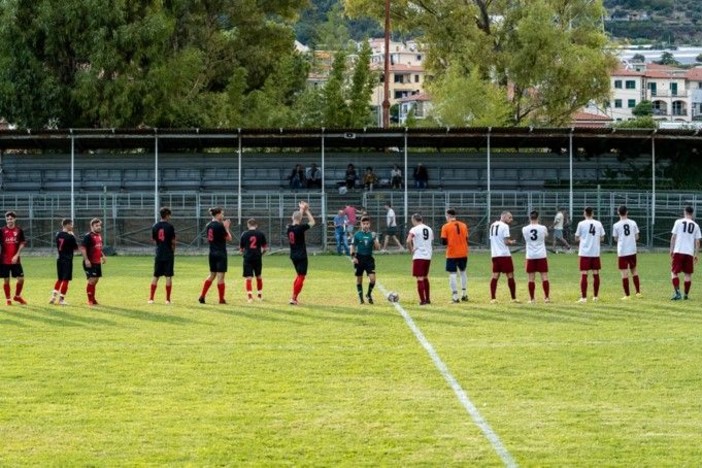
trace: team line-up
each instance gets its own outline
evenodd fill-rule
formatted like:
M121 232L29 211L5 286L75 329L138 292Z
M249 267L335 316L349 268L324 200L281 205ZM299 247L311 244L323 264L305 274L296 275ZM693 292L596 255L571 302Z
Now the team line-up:
M86 292L89 305L97 305L96 288L106 259L103 251L102 222L98 217L90 220L90 231L84 235L79 243L73 231L73 220L62 220L62 230L55 235L57 251L57 278L49 303L63 305L73 273L74 251L80 251L87 280ZM670 240L672 300L688 299L702 236L699 225L693 220L694 210L689 206L683 210L683 217L675 221ZM605 233L602 223L594 218L592 208L586 207L574 233L578 246L581 296L578 303L587 303L588 278L592 276L592 301L597 301L599 292L600 249ZM457 219L455 210L447 209L446 222L441 229L441 244L446 246L446 263L452 302L468 301L466 274L469 230L467 224ZM205 226L209 249L209 274L203 284L198 301L203 304L212 285L216 284L219 304L225 304L225 275L228 269L227 243L233 239L230 229L230 220L225 219L223 208L215 207L209 209L212 220ZM6 226L2 228L2 245L0 269L7 305L26 302L22 295L24 276L20 255L26 244L24 232L16 223L17 215L13 210L5 213ZM354 265L359 303L373 303L373 292L376 280L374 252L381 249L378 237L371 229L371 218L365 214L360 221L360 230L354 233L349 252ZM526 248L526 271L528 275L529 302L535 303L536 273L540 274L545 302L550 302L546 240L549 229L540 223L538 211L531 211L529 224L521 229ZM423 221L419 212L411 216L412 226L405 242L412 257L412 273L416 280L420 306L431 304L429 273L433 251L434 233ZM505 274L512 302L517 302L513 263L509 246L518 242L511 238L509 225L513 220L511 212L505 211L489 228L492 263L492 277L490 283L491 303L496 303L497 284L501 274ZM152 226L152 238L156 245L153 276L148 302L153 303L159 279L165 277L166 303L170 305L176 241L175 227L170 223L171 210L166 207L160 209L160 221ZM620 219L613 227L612 235L617 244L618 266L621 273L625 301L631 297L629 278L631 274L636 296L640 296L640 284L637 269L637 244L639 229L636 222L628 217L627 206L617 208ZM289 304L296 306L307 275L308 263L305 232L316 225L307 202L301 201L286 230L291 260L296 272ZM254 278L257 299L263 300L262 256L268 249L265 233L259 230L255 219L248 219L247 230L240 235L239 248L243 258L243 273L248 302L254 301ZM556 226L555 238L563 238L562 223ZM11 294L10 277L16 278L15 293ZM364 295L363 276L368 276L368 287ZM684 279L682 293L680 286L680 273ZM461 295L457 288L460 277Z

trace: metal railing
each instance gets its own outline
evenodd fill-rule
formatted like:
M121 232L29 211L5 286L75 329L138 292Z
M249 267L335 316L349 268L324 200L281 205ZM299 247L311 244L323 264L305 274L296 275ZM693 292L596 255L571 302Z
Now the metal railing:
M176 225L179 244L185 247L201 248L207 245L202 232L210 217L207 211L210 206L223 206L226 216L233 220L232 230L235 235L245 229L247 219L254 216L267 234L272 248L281 249L287 246L285 231L299 200L309 201L319 224L327 229L312 229L307 236L311 247L335 249L329 222L339 207L348 203L364 209L372 216L375 230L382 231L385 220L385 202L393 205L404 234L412 213L420 211L426 223L434 228L437 234L445 221L444 212L449 207L456 209L461 219L469 223L471 234L471 243L475 246L487 246L487 227L505 210L511 211L515 218L512 235L519 240L520 228L528 222L528 214L533 209L540 211L543 224L550 225L557 209L570 205L569 193L565 191L409 191L405 200L404 192L383 190L344 196L315 192L245 193L241 200L241 212L236 211L240 201L236 193L171 192L160 194L156 206L169 206L173 212L172 222ZM674 220L680 217L685 206L700 207L702 199L696 192L657 192L655 197L649 192L597 190L580 190L573 193L572 225L578 224L584 206L593 206L598 219L603 223L608 234L606 243L611 245L611 226L618 220L617 209L620 204L627 204L631 218L637 221L641 230L640 243L647 247L667 247ZM76 232L87 232L90 219L99 216L104 222L106 244L113 248L143 248L151 245L150 233L155 207L153 193L108 193L76 194ZM25 230L29 247L51 247L62 218L70 216L70 193L43 193L39 194L0 194L0 201L5 208L18 211L18 224Z

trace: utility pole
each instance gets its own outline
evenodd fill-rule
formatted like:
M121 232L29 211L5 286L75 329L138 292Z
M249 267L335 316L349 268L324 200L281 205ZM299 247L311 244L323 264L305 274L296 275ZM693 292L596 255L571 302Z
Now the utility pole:
M389 128L390 124L389 117L389 110L390 106L389 97L390 62L390 0L385 0L385 13L384 36L384 73L383 86L384 98L382 104L383 128Z

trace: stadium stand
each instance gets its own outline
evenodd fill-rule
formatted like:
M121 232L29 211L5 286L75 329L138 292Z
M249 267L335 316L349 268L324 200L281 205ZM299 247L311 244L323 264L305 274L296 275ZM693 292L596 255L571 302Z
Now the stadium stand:
M74 181L76 190L91 192L104 190L129 192L152 191L154 187L154 160L151 154L81 154L76 157ZM159 187L161 191L236 191L239 172L234 154L181 154L162 154L159 158ZM495 190L539 190L545 187L562 187L569 182L568 159L562 155L536 152L527 154L497 153L491 157L491 188ZM70 160L68 155L46 155L4 154L2 161L2 189L6 192L70 191ZM429 190L487 190L487 164L485 153L443 153L408 153L409 188L413 188L412 170L420 161L429 169ZM287 168L296 160L307 166L314 161L321 165L320 155L311 153L256 154L248 152L242 160L242 189L246 191L288 191ZM393 164L404 166L404 156L399 153L333 153L326 156L324 169L325 187L327 191L336 190L343 181L347 163L354 163L360 176L367 166L372 167L381 181L388 181ZM638 169L632 161L620 162L615 155L604 155L598 158L574 160L573 177L576 184L625 183L631 174L649 165L647 158L637 159ZM375 190L390 190L381 182ZM361 189L360 177L355 188Z

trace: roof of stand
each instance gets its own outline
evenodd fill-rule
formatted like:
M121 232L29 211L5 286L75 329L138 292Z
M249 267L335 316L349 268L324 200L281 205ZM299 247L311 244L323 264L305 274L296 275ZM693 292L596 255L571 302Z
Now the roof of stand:
M242 148L286 148L317 149L321 147L323 137L325 148L404 148L406 139L408 148L484 148L489 145L494 148L568 148L571 134L574 146L603 150L641 147L648 148L653 137L657 147L673 148L680 143L702 148L702 134L699 129L623 129L601 128L536 128L510 127L506 128L422 128L298 129L118 129L0 130L0 150L42 150L70 152L73 138L76 151L153 149L157 137L159 151L170 152L219 148L238 148L240 137Z

